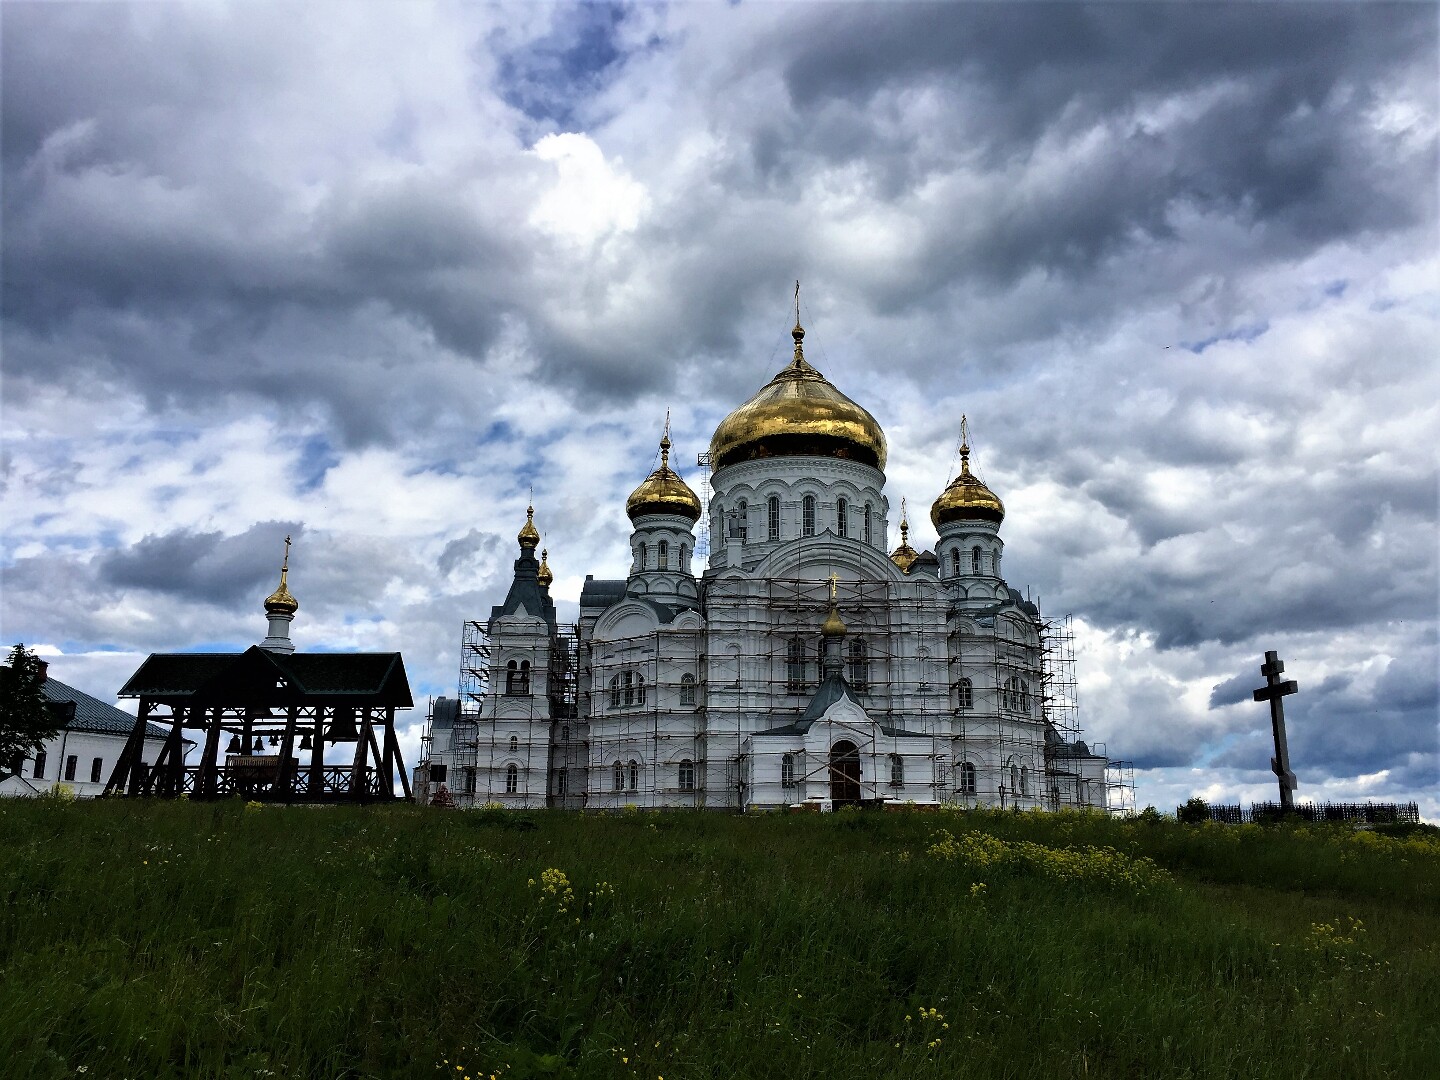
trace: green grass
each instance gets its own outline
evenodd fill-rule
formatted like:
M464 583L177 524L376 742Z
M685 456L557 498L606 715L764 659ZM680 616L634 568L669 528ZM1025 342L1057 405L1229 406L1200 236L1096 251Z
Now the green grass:
M750 816L683 813L606 816L179 804L0 802L0 1075L20 1077L489 1077L970 1077L1440 1077L1440 837L1431 829L1362 834L1326 827L1193 826L1081 816L896 812Z

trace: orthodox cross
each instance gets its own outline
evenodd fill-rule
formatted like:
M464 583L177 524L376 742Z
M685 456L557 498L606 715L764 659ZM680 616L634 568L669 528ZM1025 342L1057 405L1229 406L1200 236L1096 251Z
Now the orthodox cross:
M1267 685L1252 692L1255 701L1269 701L1275 750L1271 763L1271 767L1278 780L1282 811L1292 811L1294 806L1293 793L1297 785L1296 777L1290 769L1282 697L1298 692L1298 684L1293 680L1280 681L1278 676L1286 670L1276 651L1267 651L1260 672L1266 677Z
M289 552L292 542L291 538L288 534L284 540L285 550L282 566L282 571L288 570L288 558Z
M832 606L836 604L837 599L838 581L838 576L833 570L828 579L829 583L829 593Z

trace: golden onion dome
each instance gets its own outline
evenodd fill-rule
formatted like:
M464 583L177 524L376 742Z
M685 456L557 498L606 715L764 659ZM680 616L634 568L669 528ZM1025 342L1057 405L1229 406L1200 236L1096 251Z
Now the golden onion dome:
M629 496L626 503L626 512L632 521L643 515L664 514L684 517L695 523L701 517L701 502L692 489L669 465L670 441L667 430L660 443L661 463Z
M527 510L527 520L518 534L517 539L521 547L534 549L540 543L540 535L534 524L533 518L534 510L533 505L528 505Z
M908 574L912 566L919 556L918 552L908 544L908 512L905 507L905 502L902 498L902 515L900 525L901 543L890 555L891 561L900 568L903 573Z
M931 519L937 529L945 523L966 520L986 520L998 524L1004 520L1005 510L1002 501L977 477L970 472L968 437L962 437L961 454L961 472L932 504ZM962 416L962 430L966 422Z
M553 581L553 572L548 565L548 549L542 549L542 555L540 564L537 574L540 584L548 590Z
M293 615L298 609L298 602L288 589L287 581L288 569L288 557L291 539L288 535L285 540L285 555L282 564L280 582L277 590L268 596L264 602L264 608L268 614L286 614Z
M827 617L821 628L821 635L828 638L844 637L848 629L839 614L837 607L832 604Z
M823 456L854 460L884 470L887 456L886 440L880 425L869 412L846 396L805 360L802 345L805 332L797 321L791 333L795 343L792 362L746 402L727 416L716 429L709 448L713 468L758 458L793 456Z

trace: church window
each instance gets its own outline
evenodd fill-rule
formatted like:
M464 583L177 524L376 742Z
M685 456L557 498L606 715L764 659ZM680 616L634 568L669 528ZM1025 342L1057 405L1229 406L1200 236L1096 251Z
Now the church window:
M609 683L609 707L616 710L622 706L622 697L621 678L619 674L611 676Z
M1019 771L1017 766L1012 762L1010 766L1010 790L1013 795L1019 788Z
M1028 766L1022 766L1020 770L1020 776L1019 791L1021 795L1029 796L1029 773Z
M634 681L635 675L632 671L626 670L621 673L620 680L624 706L631 706L636 705L636 698Z
M692 791L695 787L695 770L694 763L689 759L684 759L680 761L678 770L679 788L684 791Z
M815 535L815 524L816 502L814 496L806 495L802 504L802 535L807 537Z
M562 742L568 742L570 737L570 730L568 725L562 725L561 730L560 738Z
M90 779L92 783L99 783L101 779L101 774L103 765L101 757L95 757L92 762Z
M692 706L696 704L696 681L694 675L687 672L682 674L680 682L680 704Z
M646 702L646 689L644 675L636 671L635 676L635 705L644 705Z
M518 736L512 734L509 738L509 748L512 753L518 751Z
M971 570L973 574L981 574L981 549L978 545L971 549Z
M628 766L628 789L635 792L638 788L639 766L635 759L630 759Z
M558 770L556 777L556 794L561 797L568 795L568 771L565 767Z
M806 669L804 642L798 635L790 638L787 644L786 665L786 693L801 693L805 691Z
M472 766L464 768L463 789L463 793L467 795L474 795L477 788L477 783L476 768ZM514 769L513 765L509 768Z
M795 758L793 754L787 753L782 756L781 767L781 782L782 788L796 788L795 769Z
M64 779L67 781L74 781L78 760L77 755L68 755L66 759Z
M649 557L649 551L648 544L642 543L639 547L639 567L642 571L648 569Z
M767 500L767 538L772 541L780 539L780 498L776 495L770 495Z
M512 660L507 663L506 670L506 695L528 695L530 691L530 664L529 660L519 661Z
M961 572L961 561L960 550L954 547L951 551L951 568L953 574L958 576Z
M1030 713L1030 692L1028 683L1022 680L1019 684L1019 707L1021 712L1028 714Z
M687 544L681 543L679 551L679 569L683 572L688 572L690 567L689 558L689 550Z
M962 761L960 768L960 793L966 795L975 795L977 790L976 773L976 768L974 764L968 761Z
M868 684L869 667L868 660L868 648L865 641L859 638L852 638L848 644L848 679L853 688L863 693L869 689Z
M866 503L863 508L863 542L867 544L872 544L872 504Z
M891 754L889 758L890 762L890 786L893 788L902 788L904 785L904 764L902 756L897 754Z
M42 749L37 751L34 760L34 766L32 772L32 778L44 779L45 771L47 760L47 752Z
M618 760L613 764L612 777L612 786L613 790L618 792L623 790L625 785L625 772L624 765Z
M848 536L848 501L844 498L840 498L837 503L837 513L836 517L837 531L837 536L844 538Z
M661 539L657 545L657 567L662 570L669 569L669 549L667 540Z
M744 500L739 500L731 522L731 536L739 540L743 544L748 540L748 503Z
M974 697L972 681L968 678L961 678L957 685L958 708L965 710L973 708Z

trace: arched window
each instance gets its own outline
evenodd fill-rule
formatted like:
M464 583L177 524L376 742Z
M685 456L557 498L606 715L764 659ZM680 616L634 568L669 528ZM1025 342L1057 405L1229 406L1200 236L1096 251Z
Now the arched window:
M840 498L837 502L836 524L837 526L837 536L844 538L848 536L848 500L844 498Z
M614 791L618 792L623 790L625 785L625 772L623 764L618 760L613 764L612 775L612 787Z
M767 500L767 538L772 541L780 539L780 498L776 495L770 495Z
M981 573L981 549L978 545L971 549L971 569L972 573L977 575Z
M781 783L783 788L796 788L795 769L795 758L793 754L787 753L782 756L781 769Z
M787 693L802 693L805 689L805 648L803 640L798 636L793 636L787 642L786 665L786 687Z
M746 500L740 500L737 505L734 517L732 521L732 536L736 537L742 544L748 541L748 504Z
M669 569L669 548L667 539L660 539L657 545L657 567L662 570Z
M864 692L868 690L868 649L864 640L860 638L852 638L848 644L848 678L851 685L857 691Z
M953 574L958 576L961 572L961 558L959 548L951 548L951 569Z
M506 695L527 695L530 691L530 664L529 660L519 661L512 660L507 663L506 670Z
M568 770L565 768L560 768L556 775L556 795L563 797L568 795Z
M628 790L633 791L638 790L639 767L637 760L631 758L628 764Z
M967 677L960 679L957 685L957 703L959 709L966 710L973 708L973 682Z
M570 730L568 724L561 726L561 731L560 738L562 742L568 742L570 737Z
M1030 690L1027 682L1021 680L1019 684L1019 708L1022 713L1030 714Z
M902 788L904 785L904 764L902 756L897 754L891 754L889 758L890 764L890 786L893 788Z
M639 547L639 552L640 556L639 567L642 571L648 569L649 559L649 551L648 544L642 543Z
M976 768L974 764L968 761L962 761L960 768L960 792L965 795L975 795L977 790L976 775Z
M635 675L635 704L643 706L646 702L646 689L644 675L638 672Z
M509 738L509 750L512 752L518 752L519 744L518 736L512 734Z
M682 543L679 550L680 554L679 569L683 572L688 572L690 567L690 553L687 545Z
M1019 790L1019 773L1018 766L1012 762L1010 765L1010 788L1012 795Z
M1013 676L1006 681L1002 690L1002 708L1029 714L1030 708L1029 685L1017 676Z
M506 766L505 783L505 791L509 794L515 794L518 790L518 769L516 764L512 763Z
M609 683L609 707L616 710L622 706L622 696L621 677L618 673L610 678Z
M696 705L696 681L694 675L687 672L682 674L680 682L680 704L692 706Z
M802 535L807 537L815 535L815 521L816 501L814 496L806 495L803 500L802 507Z
M695 770L693 761L689 759L682 759L679 764L678 775L680 791L692 791L695 787Z
M1020 772L1020 779L1019 790L1021 795L1029 796L1029 773L1028 766L1022 766Z
M867 544L872 544L872 507L870 503L865 503L863 509L863 542Z

